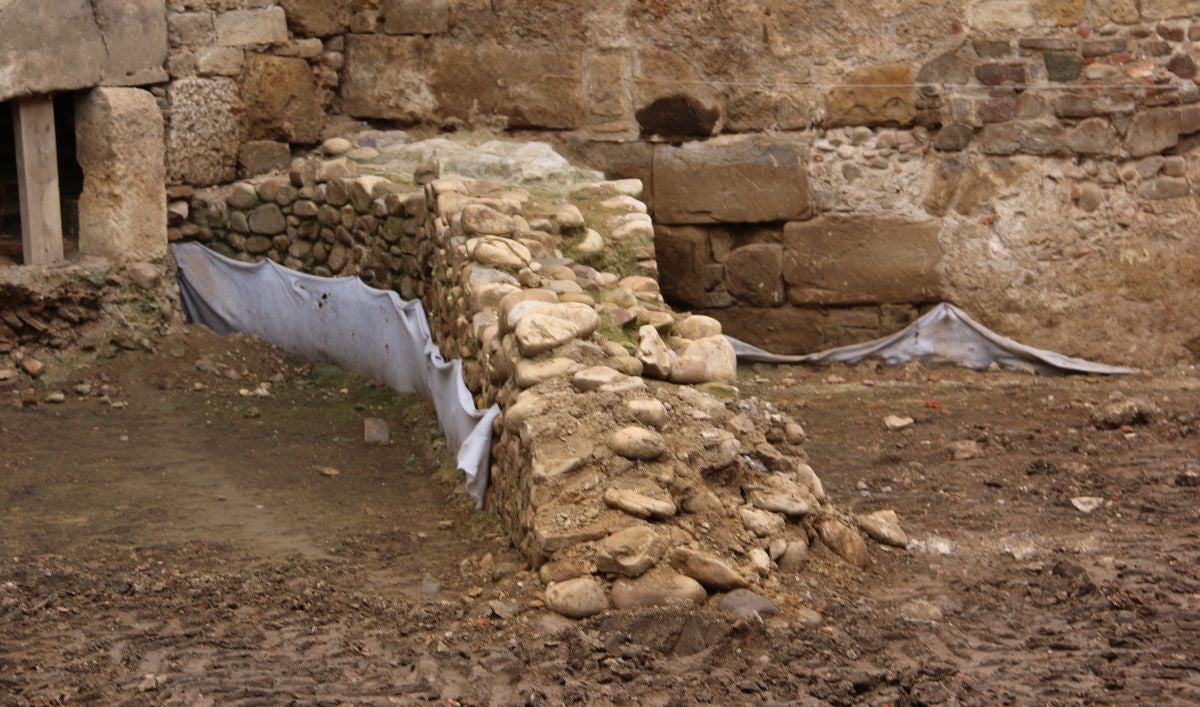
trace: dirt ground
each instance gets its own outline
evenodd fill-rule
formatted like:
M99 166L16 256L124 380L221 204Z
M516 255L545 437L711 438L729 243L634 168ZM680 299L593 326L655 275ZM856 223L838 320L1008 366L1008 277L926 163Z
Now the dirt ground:
M836 504L859 512L893 508L914 541L907 551L871 546L874 563L854 570L815 548L803 573L783 579L775 618L741 623L712 609L615 612L574 623L543 611L536 576L524 570L493 514L471 512L424 400L401 396L328 367L308 367L252 340L187 329L157 343L155 352L131 352L40 386L66 392L66 403L22 406L19 390L0 391L0 704L748 704L1194 704L1200 701L1200 477L1200 374L1180 369L1127 379L1054 378L907 367L757 368L744 371L743 392L768 397L805 424L810 460ZM1145 397L1162 412L1123 428L1102 431L1089 421L1090 410L1113 396ZM388 447L363 442L363 417L385 418L394 435ZM915 419L905 430L886 429L888 414ZM1082 497L1101 499L1088 513L1071 502Z

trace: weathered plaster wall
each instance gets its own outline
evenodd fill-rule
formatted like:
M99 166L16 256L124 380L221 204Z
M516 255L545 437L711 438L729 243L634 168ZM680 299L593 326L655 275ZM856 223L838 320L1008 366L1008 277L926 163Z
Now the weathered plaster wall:
M1200 4L1181 0L985 0L875 3L709 2L614 0L586 4L495 0L362 0L334 3L306 0L171 0L168 17L171 83L162 94L168 111L169 179L186 184L214 184L285 165L289 149L352 128L354 118L434 129L489 128L546 136L613 177L641 177L655 222L663 289L673 302L720 317L731 331L785 350L806 350L888 332L940 298L964 305L995 329L1039 345L1115 361L1167 364L1192 357L1187 347L1200 333L1200 317L1193 306L1199 262L1188 225L1196 220L1194 138L1200 131L1194 42L1200 38Z

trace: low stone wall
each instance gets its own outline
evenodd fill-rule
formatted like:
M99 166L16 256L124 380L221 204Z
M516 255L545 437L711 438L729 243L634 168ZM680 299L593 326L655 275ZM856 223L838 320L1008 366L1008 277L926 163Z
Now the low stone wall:
M222 251L249 262L266 258L315 274L358 274L371 283L422 299L443 355L464 358L466 381L480 408L497 402L504 411L494 438L489 505L505 517L514 541L547 583L546 603L564 615L582 617L612 606L620 608L705 601L709 593L744 587L772 588L776 572L802 569L810 543L821 541L853 564L867 563L868 553L857 526L889 543L904 545L903 533L888 517L849 519L829 504L817 475L805 462L803 429L764 401L737 399L736 358L715 319L672 312L652 276L653 230L636 180L578 184L566 194L484 181L438 177L436 163L421 166L410 185L353 173L353 161L330 157L295 160L287 177L269 177L197 193L190 204L198 235Z

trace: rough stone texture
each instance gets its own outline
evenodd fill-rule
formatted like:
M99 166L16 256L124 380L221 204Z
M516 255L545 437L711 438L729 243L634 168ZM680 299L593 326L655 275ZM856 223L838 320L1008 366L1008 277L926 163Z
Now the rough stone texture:
M426 35L438 34L448 30L450 26L450 5L448 0L382 0L383 31L389 34Z
M352 35L347 38L346 60L342 89L346 112L351 116L412 121L431 119L436 102L426 82L425 65L426 44L415 38L362 35Z
M251 177L287 169L291 160L291 152L288 143L266 140L252 140L244 143L240 146L238 157L238 172L240 177Z
M490 117L499 118L507 128L569 129L581 125L587 100L582 91L582 64L578 52L554 48L523 48L518 50L494 44L467 45L434 42L429 58L428 81L440 114L471 124L488 121Z
M168 179L173 182L181 182L200 186L230 181L235 177L237 156L240 143L240 116L242 107L236 83L228 79L187 78L173 82L168 91L171 110L168 118L167 141Z
M656 228L655 249L663 294L668 300L690 307L704 306L706 293L705 269L709 262L708 231L701 227L668 227L660 226Z
M247 59L242 94L245 105L245 120L248 137L257 140L277 140L296 143L313 143L319 140L325 120L325 114L320 92L307 62L302 59L252 54Z
M152 95L144 90L131 88L97 88L89 92L78 102L76 114L77 158L85 174L84 189L79 201L80 253L99 255L118 261L155 259L165 255L167 246L163 116Z
M938 238L939 226L935 221L910 222L887 218L830 216L803 223L790 223L784 229L785 252L783 276L788 286L788 299L794 304L850 304L900 302L930 302L940 299L942 291L938 270L943 254Z
M893 125L906 126L912 124L916 116L916 102L912 86L913 80L910 66L906 64L894 64L851 72L845 77L843 85L834 88L826 97L826 125L833 127L852 125L866 125L870 126Z
M726 285L729 292L736 298L753 306L778 306L784 303L784 291L782 274L783 262L783 249L779 244L750 244L734 250L730 253L725 263Z
M218 43L227 46L267 45L287 42L288 36L285 10L280 7L271 7L263 9L235 10L221 13L216 16L214 22Z
M288 25L295 33L318 37L324 37L340 33L348 29L351 5L343 2L332 2L328 0L281 0L281 4L285 11Z
M655 218L664 224L697 224L727 222L744 223L800 219L808 215L812 207L803 153L794 145L779 142L738 138L720 138L702 143L689 143L679 147L659 146L655 154L653 172Z
M165 11L162 3L149 0L63 0L51 8L40 0L11 0L0 7L0 36L5 37L0 49L0 102L20 96L83 88L98 85L125 86L160 82L166 80L167 37Z

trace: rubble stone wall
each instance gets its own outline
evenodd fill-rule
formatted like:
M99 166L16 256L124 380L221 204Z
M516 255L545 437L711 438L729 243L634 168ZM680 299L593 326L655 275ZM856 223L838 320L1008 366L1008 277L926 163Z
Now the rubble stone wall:
M870 560L861 532L891 546L907 542L892 516L850 518L833 507L805 457L803 429L767 402L737 397L737 360L716 319L673 312L638 258L654 235L637 180L577 183L564 196L529 187L439 176L436 162L420 166L411 185L375 176L357 176L354 160L330 155L293 160L287 177L270 176L197 191L188 204L196 237L247 263L268 259L310 273L353 275L423 301L434 337L445 357L463 357L466 382L480 408L499 403L503 411L495 430L488 504L505 517L514 541L547 583L546 605L576 619L610 608L705 602L710 593L753 587L768 592L781 572L800 571L812 543L819 543L848 562L861 565ZM633 224L621 236L603 235L589 225Z
M719 316L733 333L786 350L807 350L890 331L928 304L945 298L967 308L993 327L1034 344L1125 363L1168 363L1187 358L1200 324L1193 306L1199 255L1188 230L1196 215L1196 136L1200 131L1194 43L1200 38L1200 6L1175 0L982 0L923 3L652 2L617 0L588 4L462 0L170 0L168 10L170 80L159 92L168 113L168 179L191 186L222 183L286 165L290 151L367 120L432 129L489 128L548 137L613 178L640 178L656 224L664 291L672 302Z

